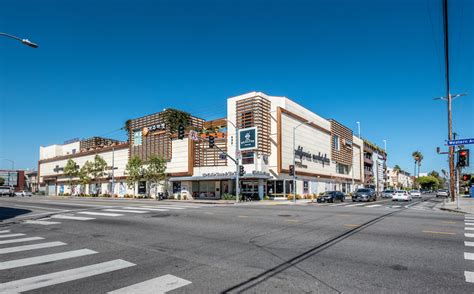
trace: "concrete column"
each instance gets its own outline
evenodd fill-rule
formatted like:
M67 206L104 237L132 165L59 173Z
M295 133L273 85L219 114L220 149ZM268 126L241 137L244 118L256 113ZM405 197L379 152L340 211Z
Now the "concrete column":
M260 200L263 200L264 196L264 181L263 179L259 179L258 182L258 193Z
M283 179L283 197L286 197L286 179Z

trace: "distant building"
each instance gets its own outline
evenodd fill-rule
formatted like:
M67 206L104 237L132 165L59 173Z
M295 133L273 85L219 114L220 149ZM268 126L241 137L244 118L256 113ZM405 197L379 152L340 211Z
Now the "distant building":
M33 193L39 192L38 191L38 172L36 171L25 171L25 177L27 189Z
M369 141L364 138L364 186L372 188L379 192L383 191L387 185L387 181L386 172L387 168L386 164L387 154L384 149Z
M404 189L411 188L413 185L413 180L411 176L408 172L402 170L399 172L394 171L393 168L388 168L389 182L389 187L392 188L399 188Z
M15 192L17 192L23 190L27 190L25 176L25 171L21 170L0 170L0 178L4 178L4 185L7 186L11 186L13 187Z

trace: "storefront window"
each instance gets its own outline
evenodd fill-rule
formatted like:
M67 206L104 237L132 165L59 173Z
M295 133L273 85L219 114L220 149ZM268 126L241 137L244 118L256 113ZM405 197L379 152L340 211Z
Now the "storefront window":
M280 181L275 181L275 193L278 194L282 194L284 193L283 182L282 180L278 180Z
M304 194L308 194L309 190L309 185L308 181L303 181L303 192Z
M173 194L176 193L180 193L181 191L181 182L173 182Z

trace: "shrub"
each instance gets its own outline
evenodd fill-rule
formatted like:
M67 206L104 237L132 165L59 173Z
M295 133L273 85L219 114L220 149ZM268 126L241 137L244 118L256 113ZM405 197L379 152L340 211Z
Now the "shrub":
M288 194L287 197L288 200L294 200L294 195L292 194ZM302 199L301 195L297 194L296 195L296 199Z
M221 199L226 200L235 200L236 198L236 196L228 193L224 193L221 197Z

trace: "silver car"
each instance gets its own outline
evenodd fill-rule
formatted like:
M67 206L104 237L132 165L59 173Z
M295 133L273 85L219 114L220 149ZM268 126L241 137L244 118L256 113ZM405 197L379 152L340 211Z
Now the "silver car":
M382 197L385 198L392 198L395 193L395 191L393 190L385 190L384 192L383 190Z
M449 193L447 189L441 189L437 191L436 195L437 199L439 197L448 197L449 195Z

